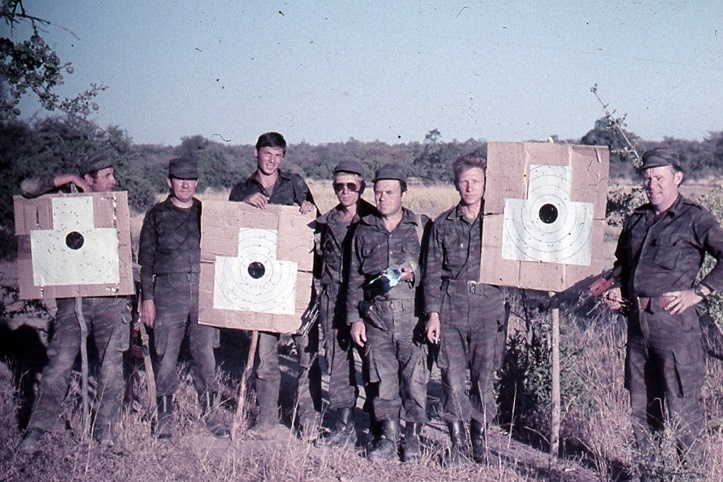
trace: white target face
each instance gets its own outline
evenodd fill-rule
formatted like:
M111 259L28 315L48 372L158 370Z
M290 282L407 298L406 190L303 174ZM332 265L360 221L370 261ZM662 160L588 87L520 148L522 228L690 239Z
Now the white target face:
M238 257L217 256L215 262L213 304L215 309L281 314L295 314L296 292L297 262L277 260L278 232L273 230L246 228L239 228Z
M33 282L35 286L61 286L94 284L119 283L120 277L118 247L118 230L113 228L94 228L93 197L52 198L53 230L31 230L30 236L32 259Z
M531 165L529 170L528 191L527 199L506 199L504 210L502 257L510 260L533 261L588 266L591 261L591 245L594 205L590 203L571 201L572 177L572 168L567 166Z

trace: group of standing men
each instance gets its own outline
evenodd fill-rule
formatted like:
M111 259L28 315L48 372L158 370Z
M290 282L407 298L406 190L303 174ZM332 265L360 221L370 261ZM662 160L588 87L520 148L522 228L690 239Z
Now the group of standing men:
M421 458L420 433L427 417L428 351L434 352L444 382L440 417L448 424L451 446L445 462L452 467L467 459L465 433L470 433L473 459L481 463L485 457L485 431L497 412L493 383L505 349L508 308L499 286L479 283L487 159L466 155L454 162L453 171L460 202L431 222L404 207L408 187L405 175L393 164L379 168L372 179L376 207L361 198L366 186L362 164L344 160L334 169L333 188L339 203L316 220L316 289L329 379L329 411L335 414L335 429L318 443L337 447L357 442L354 415L358 395L353 346L363 351L364 379L375 441L367 454L372 461L396 459L401 441L402 461L415 462ZM664 148L645 152L641 170L649 203L636 210L628 220L619 241L614 274L623 287L606 292L605 299L612 309L628 309L629 325L626 384L630 391L637 444L645 449L650 432L662 426L665 410L682 425L681 449L691 449L703 427L699 398L704 369L695 304L723 285L723 263L719 263L703 280L695 282L705 253L723 259L723 231L709 212L682 197L678 189L683 176L676 153ZM192 359L191 372L208 428L217 437L228 437L229 429L214 413L216 388L214 348L218 346L219 330L198 324L201 204L194 196L198 178L196 161L179 157L170 161L168 179L169 197L147 212L141 233L139 255L141 321L154 330L158 394L158 439L173 437L172 397L178 386L176 367L182 341L187 335ZM94 435L102 443L113 444L113 425L119 412L122 387L121 353L128 348L128 300L124 298L85 298L84 305L101 357L99 394L102 399L97 412ZM55 334L48 349L49 359L21 451L34 452L44 433L52 430L80 346L72 300L58 300ZM303 214L317 210L310 189L299 175L280 170L287 148L282 135L271 131L260 136L255 148L258 170L231 190L230 199L264 209L267 204L296 205ZM255 362L255 385L259 411L250 433L263 438L279 425L279 333L261 332ZM313 440L319 423L321 374L317 358L319 338L318 325L307 335L293 337L299 357L297 412L303 434ZM115 183L112 163L104 156L96 156L79 165L81 176L63 175L24 182L23 193L33 197L70 183L87 192L111 190Z

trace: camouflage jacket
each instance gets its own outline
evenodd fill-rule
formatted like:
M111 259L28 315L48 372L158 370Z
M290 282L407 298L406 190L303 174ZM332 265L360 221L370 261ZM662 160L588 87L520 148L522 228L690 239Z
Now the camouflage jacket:
M270 204L283 205L287 205L291 206L295 204L300 206L304 201L308 201L314 205L313 197L309 188L301 176L293 173L290 174L279 170L279 175L270 196L266 190L257 180L255 171L250 177L234 186L229 197L229 201L241 202L250 195L257 193L261 193L270 198Z
M616 258L614 274L621 283L623 295L628 299L634 296L656 297L665 292L692 288L703 262L705 253L709 253L717 262L715 266L702 280L705 285L716 291L723 289L723 231L713 216L699 205L679 195L673 206L656 219L652 205L646 204L636 209L627 220L619 238L615 254Z
M362 218L353 235L348 284L347 301L347 323L361 321L359 310L360 303L364 298L364 286L366 282L375 277L388 267L397 266L407 261L419 264L420 255L419 224L423 221L410 210L403 208L403 217L400 223L391 233L386 230L378 214L371 214ZM416 270L414 280L397 284L381 300L414 300L416 291L415 284L419 274L419 269Z
M153 299L153 275L180 273L198 273L200 269L200 228L201 202L194 198L192 207L188 209L177 208L172 202L170 195L165 201L158 203L151 208L145 216L140 236L138 260L141 267L141 289L145 300Z
M321 285L342 284L348 269L348 263L353 233L356 226L362 218L374 212L375 207L365 200L361 198L357 204L357 213L349 224L341 223L337 221L338 206L320 216L316 220L315 245L317 255L319 256L320 262L318 277Z
M424 312L440 312L444 282L451 280L465 282L472 281L477 282L480 278L481 242L483 223L482 213L470 223L463 215L460 204L440 214L435 220L429 237L424 260Z

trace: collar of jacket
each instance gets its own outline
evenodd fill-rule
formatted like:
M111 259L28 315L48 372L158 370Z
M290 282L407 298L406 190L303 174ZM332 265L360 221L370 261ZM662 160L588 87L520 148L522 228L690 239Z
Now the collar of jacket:
M686 198L680 193L678 197L670 208L663 213L667 216L669 215L674 217L687 205L697 205L696 203ZM634 214L646 215L646 213L654 214L654 208L651 203L647 203L633 210Z
M382 220L381 215L380 217L376 211L363 217L360 222L378 229L385 229ZM402 206L402 210L403 216L400 225L407 223L417 226L417 216L413 212L406 208Z

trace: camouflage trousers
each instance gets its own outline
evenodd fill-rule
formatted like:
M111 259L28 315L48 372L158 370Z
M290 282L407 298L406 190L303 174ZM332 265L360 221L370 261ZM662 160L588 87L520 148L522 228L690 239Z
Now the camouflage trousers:
M187 335L189 352L191 357L191 373L195 390L199 393L217 391L214 348L218 347L220 342L220 333L218 329L210 326L200 325L198 321L198 295L199 277L198 273L175 273L156 276L154 288L154 297L156 308L156 319L154 325L154 345L157 357L155 371L158 396L173 395L179 387L177 364L184 339Z
M349 327L345 322L346 309L344 303L339 301L339 285L326 285L320 297L320 321L325 343L325 355L327 368L329 376L329 409L334 410L355 407L358 394L358 389L356 379L353 350L349 332Z
M465 286L463 292L448 287L442 299L440 312L441 330L440 343L437 363L441 371L443 387L441 418L448 422L475 420L482 423L488 423L495 419L497 412L497 406L494 389L495 373L501 368L506 344L507 318L504 301L496 288L488 287L483 293L469 294ZM468 368L470 372L471 386L467 391L467 372Z
M371 385L377 385L378 393L372 402L374 416L377 421L401 419L408 422L425 423L429 420L426 413L427 387L429 372L427 365L426 343L421 325L414 313L415 304L412 300L375 301L375 306L382 318L387 330L383 331L369 323L365 323L367 339L365 347L365 361Z
M130 347L130 321L131 317L129 301L124 297L87 297L82 300L83 315L88 326L89 338L93 340L99 357L96 421L95 425L109 425L116 421L119 415L124 390L123 369L123 353ZM57 312L54 324L54 333L48 347L48 356L49 362L42 372L42 379L28 427L51 432L62 408L62 403L68 389L73 368L80 351L80 327L75 311L75 298L63 298L57 300Z
M662 429L666 418L670 423L670 428L675 430L680 448L686 450L691 449L704 427L704 422L700 399L705 373L704 354L701 343L701 332L696 308L690 308L681 315L672 315L652 303L648 310L634 311L629 318L625 374L625 384L630 393L634 433L639 450L644 450L648 447L650 434Z
M307 336L293 336L294 343L298 354L298 366L296 374L296 417L302 425L310 423L312 419L316 419L321 410L321 372L318 361L319 331L318 323L314 324ZM277 333L265 332L259 332L258 347L255 362L256 366L255 377L255 383L259 413L257 424L266 425L278 423L279 419L279 409L278 405L281 386L281 371L279 363L279 342L281 335Z

